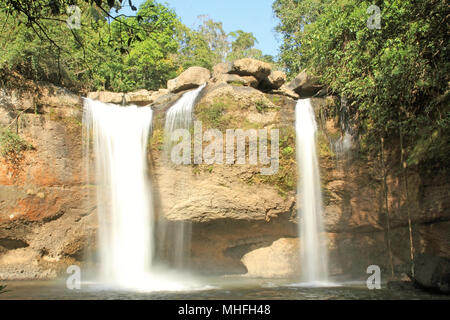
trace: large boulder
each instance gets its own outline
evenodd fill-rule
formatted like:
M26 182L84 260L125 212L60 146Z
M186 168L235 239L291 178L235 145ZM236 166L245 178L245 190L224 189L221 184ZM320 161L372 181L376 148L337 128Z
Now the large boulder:
M299 274L299 243L298 238L280 238L279 240L275 241L269 246L256 249L245 254L241 260L247 269L248 271L247 275L252 277L275 278L283 278L295 276Z
M280 71L272 71L269 76L263 79L260 84L260 89L265 91L276 90L280 88L286 81L286 75L284 72Z
M298 100L300 97L297 93L288 88L286 84L283 84L279 89L271 90L270 93L274 94L281 95L292 98L293 99Z
M216 82L228 83L229 84L246 86L256 88L258 87L259 81L253 76L240 76L236 74L219 74L215 79Z
M68 89L61 88L51 84L39 84L39 96L36 103L42 106L58 106L59 108L66 107L70 108L75 107L75 108L80 105L81 101L79 96L67 90Z
M143 89L133 92L132 92L125 94L125 102L128 104L132 104L143 105L148 104L154 101L154 99L152 99L152 95L154 92Z
M0 109L13 113L18 112L32 111L36 113L45 112L47 108L57 106L59 110L63 109L78 108L81 104L81 100L79 96L70 92L66 89L55 86L51 84L43 83L38 84L34 84L31 88L27 87L23 88L12 88L0 87Z
M177 78L169 80L167 86L170 92L174 93L195 88L205 83L210 79L211 75L210 71L208 69L201 67L190 67L185 71L178 76Z
M213 78L220 78L221 76L221 75L229 73L231 70L231 63L219 63L213 67Z
M119 93L106 91L90 92L86 96L91 99L100 101L104 103L123 104L121 103L130 104L141 106L145 106L153 103L158 100L162 96L167 95L170 91L167 89L160 89L157 91L151 91L143 89L132 92L126 93Z
M450 293L450 259L448 258L426 254L420 254L415 260L415 272L414 276L411 276L412 280L421 287L428 290L437 291L445 293Z
M230 73L235 74L242 76L253 76L259 80L262 80L270 75L271 71L271 67L268 63L261 61L253 59L247 58L243 58L245 59L240 59L233 62Z
M104 103L109 103L120 104L124 101L125 97L124 93L120 93L105 91L98 91L96 92L90 92L87 94L87 98L100 101Z
M318 78L311 75L307 73L306 68L290 82L287 86L288 89L293 91L298 94L302 98L312 97L321 90L323 86L319 83Z
M153 103L159 99L161 97L168 94L170 90L166 89L160 89L157 91L140 90L138 91L132 92L125 94L125 100L127 104L132 104L140 106L145 106Z

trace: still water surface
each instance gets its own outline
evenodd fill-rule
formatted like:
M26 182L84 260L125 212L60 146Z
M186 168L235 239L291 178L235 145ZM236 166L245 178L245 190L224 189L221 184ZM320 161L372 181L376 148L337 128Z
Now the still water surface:
M402 289L389 289L384 284L381 290L368 290L364 282L349 282L327 287L310 287L300 286L286 280L279 280L257 279L237 277L204 278L195 290L147 292L143 291L137 292L110 288L91 282L82 283L80 290L68 290L64 281L11 281L3 282L9 291L0 295L0 300L7 299L25 299L64 300L68 299L75 300L115 300L119 299L132 300L216 300L300 300L385 299L405 299L450 300L450 296L446 295L433 294L412 288Z

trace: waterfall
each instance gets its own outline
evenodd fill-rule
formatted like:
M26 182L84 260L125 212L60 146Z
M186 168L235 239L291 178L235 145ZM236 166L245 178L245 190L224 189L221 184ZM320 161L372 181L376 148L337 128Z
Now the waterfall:
M188 266L191 247L191 242L192 224L188 221L174 221L160 220L158 227L158 239L161 239L160 247L161 255L169 262L172 267L184 269ZM196 100L206 84L204 84L199 87L183 94L181 98L166 112L164 132L165 136L165 144L164 149L166 157L166 165L171 165L170 160L170 151L173 143L170 139L173 132L177 129L190 129L193 121L193 112ZM190 181L179 181L182 179L178 178L173 180L173 189L179 192L190 192L186 186Z
M147 177L147 142L152 120L152 111L149 107L139 108L135 106L123 107L91 100L85 99L83 120L86 129L92 130L93 148L95 159L95 166L97 190L97 208L99 220L99 229L98 234L101 268L101 277L109 282L123 286L133 286L139 283L148 273L151 267L154 246L152 237L153 231L153 213L150 181Z
M158 290L181 290L185 288L184 279L174 279L174 275L168 275L156 268L154 260L155 246L155 232L152 193L147 164L147 144L152 122L152 108L132 106L126 107L85 99L83 116L86 165L89 173L91 167L95 169L97 212L99 221L98 240L101 283L127 289L151 291ZM91 166L91 147L93 152L94 160Z
M166 113L165 127L164 130L165 134L166 150L170 148L170 137L174 130L181 128L188 129L192 126L192 115L195 102L198 96L206 85L205 83L196 89L185 93Z
M323 236L322 207L322 202L320 176L316 148L315 139L317 128L314 111L310 99L298 100L296 107L296 129L297 159L299 175L297 195L298 211L298 215L300 218L299 227L301 254L301 263L302 281L315 284L326 282L328 277L328 254L324 236Z

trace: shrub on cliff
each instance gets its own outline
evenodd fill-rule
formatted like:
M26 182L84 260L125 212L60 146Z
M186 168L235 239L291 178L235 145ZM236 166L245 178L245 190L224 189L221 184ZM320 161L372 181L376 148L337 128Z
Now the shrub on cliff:
M17 134L8 129L0 129L0 155L6 160L14 164L21 159L22 152L33 147Z
M4 285L0 285L0 294L7 292L5 290L6 286Z

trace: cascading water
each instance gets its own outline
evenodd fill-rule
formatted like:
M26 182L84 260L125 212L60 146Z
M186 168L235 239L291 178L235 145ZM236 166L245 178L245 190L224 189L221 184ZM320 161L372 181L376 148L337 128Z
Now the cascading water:
M83 119L85 131L84 137L85 151L89 152L90 139L92 133L92 145L95 161L97 204L99 223L98 235L100 256L100 276L102 282L128 289L151 290L178 290L182 288L181 283L172 279L162 278L160 274L155 272L153 260L155 247L153 201L150 180L148 176L147 157L147 144L152 121L152 110L148 107L138 107L134 106L124 107L85 99ZM88 168L92 167L87 159ZM88 153L85 158L90 159Z
M319 168L316 150L315 138L317 129L314 111L310 99L302 99L297 102L295 113L296 113L296 128L297 160L299 172L298 188L297 193L297 201L300 205L298 211L298 216L300 217L299 226L301 254L301 258L302 282L308 283L314 285L319 285L327 282L328 278L328 255L323 234L322 209L322 200Z
M158 238L161 239L160 249L163 253L161 254L173 267L181 269L187 267L190 254L192 224L187 221L167 221L163 220L159 222ZM193 111L196 100L206 84L204 84L199 87L186 93L166 112L165 123L165 145L164 149L167 157L167 165L170 165L170 152L172 144L171 138L173 133L176 129L190 129L192 125ZM180 181L180 178L173 179L173 189L177 192L190 192L186 185L188 185L189 181Z
M195 102L198 96L206 85L205 83L196 89L188 92L183 95L166 113L165 128L166 150L169 148L170 138L174 130L181 128L188 129L192 126L192 115Z
M92 130L97 188L97 198L99 222L99 241L101 268L101 275L103 279L122 286L133 286L140 283L141 279L145 278L151 265L154 245L150 236L153 232L153 214L150 182L147 176L147 158L146 154L148 137L152 121L152 111L149 107L139 108L135 106L123 107L86 99L84 105L84 116L83 121L87 130Z
M337 160L341 159L344 155L349 158L351 149L353 144L353 134L352 129L350 123L347 99L343 95L341 98L341 108L339 116L339 119L341 130L344 134L338 140L331 143L332 150L334 151Z

